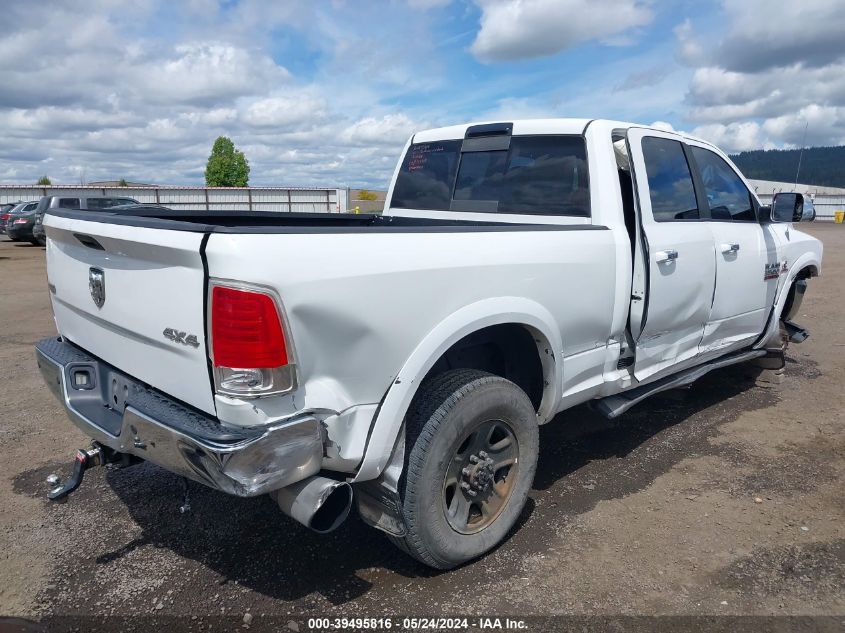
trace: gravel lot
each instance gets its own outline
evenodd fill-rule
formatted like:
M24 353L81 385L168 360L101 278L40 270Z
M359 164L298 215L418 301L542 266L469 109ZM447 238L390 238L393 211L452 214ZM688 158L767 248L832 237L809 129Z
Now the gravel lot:
M46 287L44 249L0 239L0 358L4 379L0 385L0 448L4 469L0 484L0 614L47 620L57 628L70 626L63 616L121 616L146 628L178 622L186 628L240 630L246 612L254 631L266 623L304 632L307 616L479 615L837 615L833 625L845 623L845 327L845 227L819 223L801 227L825 241L824 276L811 282L799 321L812 332L807 343L790 346L783 384L763 383L750 366L737 366L709 374L687 391L654 397L611 424L579 406L541 429L541 454L535 487L517 533L483 560L448 573L436 573L413 562L354 516L335 533L319 537L285 517L268 498L238 499L191 484L191 512L181 514L181 480L151 465L89 472L83 485L65 504L47 504L45 477L55 471L67 474L74 451L88 442L71 426L37 374L31 346L54 331Z

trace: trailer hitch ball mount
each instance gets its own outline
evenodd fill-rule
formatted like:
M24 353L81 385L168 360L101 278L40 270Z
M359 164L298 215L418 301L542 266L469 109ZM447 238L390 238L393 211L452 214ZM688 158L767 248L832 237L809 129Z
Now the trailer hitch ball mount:
M100 444L95 440L88 449L79 449L76 453L74 460L74 465L72 473L68 479L64 481L55 473L47 477L47 483L52 487L47 495L49 500L57 501L65 498L81 485L85 471L94 467L116 462L124 462L125 467L129 465L132 456L120 453Z

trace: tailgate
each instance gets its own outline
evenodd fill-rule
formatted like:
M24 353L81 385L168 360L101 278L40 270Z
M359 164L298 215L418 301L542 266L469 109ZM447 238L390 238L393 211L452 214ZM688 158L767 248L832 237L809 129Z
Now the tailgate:
M204 319L205 277L201 253L202 233L153 228L144 228L46 215L44 223L48 239L47 256L48 281L58 331L63 338L128 374L175 398L211 414L216 413L208 369Z

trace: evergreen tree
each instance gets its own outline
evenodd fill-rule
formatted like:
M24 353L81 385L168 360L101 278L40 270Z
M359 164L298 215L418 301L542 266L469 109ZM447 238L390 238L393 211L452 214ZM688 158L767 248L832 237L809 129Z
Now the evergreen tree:
M800 149L792 150L759 150L747 151L731 156L732 160L747 178L794 183L799 161ZM820 186L845 187L845 146L805 148L798 176L799 183Z

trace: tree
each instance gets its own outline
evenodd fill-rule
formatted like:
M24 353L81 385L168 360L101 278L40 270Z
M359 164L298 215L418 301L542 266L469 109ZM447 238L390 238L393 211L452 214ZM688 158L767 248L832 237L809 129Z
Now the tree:
M220 136L214 142L205 172L206 185L212 187L228 186L243 187L248 186L249 170L249 164L242 151L236 149L232 141L228 137Z
M128 184L125 178L121 178L118 182L118 186L122 187L126 187L129 185Z
M49 186L52 185L50 178L46 175L43 175L43 176L39 178L36 184L37 185L45 186Z
M378 200L378 194L365 189L359 190L358 198L359 200L370 201L374 201Z

